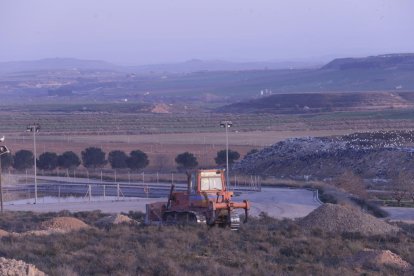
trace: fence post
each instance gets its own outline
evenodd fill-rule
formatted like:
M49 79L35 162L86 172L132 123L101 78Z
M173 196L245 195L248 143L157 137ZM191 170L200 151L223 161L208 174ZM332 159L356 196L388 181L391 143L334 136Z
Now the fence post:
M120 190L119 183L117 183L117 200L119 201Z
M157 184L159 184L159 175L158 170L156 174L157 180Z
M58 189L58 202L60 202L60 200L61 188L59 184Z
M106 195L106 185L103 185L103 198L105 201Z

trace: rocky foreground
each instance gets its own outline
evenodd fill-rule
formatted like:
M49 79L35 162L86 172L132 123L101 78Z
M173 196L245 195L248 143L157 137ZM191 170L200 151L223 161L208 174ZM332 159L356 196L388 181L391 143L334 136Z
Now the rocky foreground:
M24 261L12 259L8 259L1 257L0 258L0 275L9 276L45 276L46 274L39 270L33 265L25 263Z

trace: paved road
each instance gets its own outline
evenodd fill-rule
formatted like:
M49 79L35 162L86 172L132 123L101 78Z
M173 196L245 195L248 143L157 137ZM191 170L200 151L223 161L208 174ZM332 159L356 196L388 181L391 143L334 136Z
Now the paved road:
M124 192L142 198L136 199L128 199L120 201L112 200L103 201L102 193L102 189L95 189L92 193L97 201L72 202L43 203L39 198L39 204L13 204L13 202L6 202L5 210L29 210L39 212L48 212L53 211L68 210L73 212L82 211L101 210L102 212L111 213L127 212L133 210L145 212L145 204L160 201L167 201L165 196L168 192L169 187L152 187L149 192L159 198L145 198L145 194L142 187L135 186L130 188L122 188ZM262 212L264 212L273 217L280 218L296 218L305 216L320 205L315 199L312 191L301 189L277 188L263 188L261 192L244 192L239 196L235 197L236 201L247 199L252 202L251 215L256 216ZM387 219L394 220L402 220L408 222L414 223L414 208L407 208L388 207L383 208L391 214ZM116 191L113 186L106 189L107 196L116 196ZM82 187L77 188L78 194L84 195L86 189L84 184Z
M390 214L390 216L386 218L388 219L398 221L403 221L407 223L414 223L414 208L396 207L384 207L382 208Z
M295 218L305 216L320 205L314 200L312 191L300 189L274 188L265 188L260 192L247 192L243 193L239 196L235 197L234 201L240 201L244 199L249 199L252 203L251 215L256 216L261 212L265 212L269 215L278 218ZM69 202L43 203L40 198L38 204L22 204L22 202L15 202L21 204L13 204L13 202L7 202L5 210L24 211L49 212L53 211L68 210L73 212L99 210L103 212L110 213L127 212L132 210L145 212L145 204L160 201L166 201L166 198L142 198L133 200L117 201L102 201L80 202Z

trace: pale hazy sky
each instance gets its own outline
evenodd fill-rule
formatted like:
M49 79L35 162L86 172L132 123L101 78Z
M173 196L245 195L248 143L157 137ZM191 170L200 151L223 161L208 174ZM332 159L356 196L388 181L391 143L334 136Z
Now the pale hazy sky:
M236 61L258 61L286 59L292 60L331 56L354 56L398 52L414 52L414 0L205 0L22 0L0 0L0 61L26 60L55 57L72 57L86 59L99 59L124 64L139 64L183 61L195 58L202 59L220 59Z

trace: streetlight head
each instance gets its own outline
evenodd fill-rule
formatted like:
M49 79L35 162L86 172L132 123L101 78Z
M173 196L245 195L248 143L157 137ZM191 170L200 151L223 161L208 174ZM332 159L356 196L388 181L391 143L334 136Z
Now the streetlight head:
M39 132L40 130L40 125L38 124L35 124L31 125L27 126L27 127L26 131L29 132Z
M5 146L0 146L0 155L7 154L5 153L10 153L9 149Z
M227 121L227 120L225 121L221 121L220 123L220 127L227 128L231 127L232 125L232 121Z

